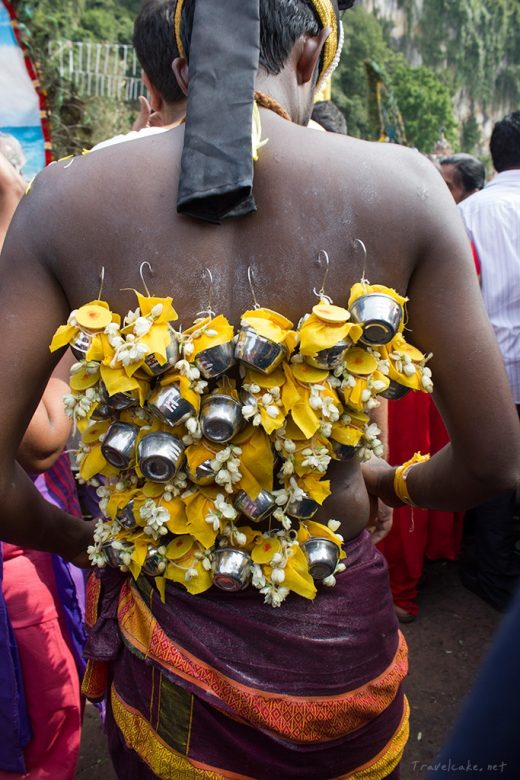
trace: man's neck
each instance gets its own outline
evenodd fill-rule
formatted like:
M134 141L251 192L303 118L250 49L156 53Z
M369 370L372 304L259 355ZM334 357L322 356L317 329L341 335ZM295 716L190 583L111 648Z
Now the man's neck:
M276 77L259 71L255 85L257 90L271 97L285 109L294 123L301 124L306 124L303 115L295 90L290 87L287 76L283 71Z
M165 104L160 113L163 120L163 126L165 127L172 128L178 126L185 119L187 104L187 99L182 100L174 103Z

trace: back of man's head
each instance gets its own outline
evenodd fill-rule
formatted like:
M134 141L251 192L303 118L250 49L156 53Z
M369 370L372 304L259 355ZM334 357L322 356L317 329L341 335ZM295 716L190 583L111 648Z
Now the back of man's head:
M514 111L506 116L495 124L490 141L490 150L495 170L499 172L510 169L520 168L520 111Z
M347 124L344 116L336 104L331 100L315 102L311 118L325 129L325 131L347 135Z
M303 35L317 36L320 31L319 19L313 7L312 0L260 0L260 64L269 74L276 75L283 69L296 42ZM185 0L181 36L185 51L189 54L195 0ZM344 10L352 6L355 0L340 0L339 9ZM338 15L338 0L331 0L334 9Z
M466 193L472 193L483 188L485 183L485 168L481 161L472 155L465 153L458 153L442 158L440 161L441 166L448 165L453 165L459 174L462 186Z
M172 61L180 56L175 42L174 23L176 0L147 0L135 21L134 28L133 42L140 64L150 81L160 94L165 103L174 103L184 99L184 95L179 86L172 70Z

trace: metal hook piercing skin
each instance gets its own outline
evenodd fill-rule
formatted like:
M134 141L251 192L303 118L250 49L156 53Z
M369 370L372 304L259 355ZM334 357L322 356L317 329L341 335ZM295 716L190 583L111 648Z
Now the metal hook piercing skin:
M325 259L326 267L325 272L320 291L316 291L316 288L313 288L313 292L320 300L325 300L332 305L332 300L329 296L325 294L325 287L329 272L330 268L330 262L328 254L326 250L320 249L318 255L318 262L322 254L324 255Z
M146 282L144 278L143 271L144 266L148 266L151 275L153 275L153 270L151 264L147 261L143 261L140 266L139 271L140 275L143 285L145 291L148 297L152 297L147 286Z
M210 269L206 267L205 271L207 272L210 281L208 299L208 304L207 309L197 312L197 317L203 315L207 315L214 319L215 313L212 308L213 288L214 281L213 279L213 275Z
M363 267L361 283L365 284L370 284L366 278L366 270L367 258L368 256L366 247L363 241L359 238L355 238L353 243L355 247L357 243L360 245L364 254Z
M254 289L253 285L252 274L252 270L251 266L249 266L247 271L248 279L249 284L254 304L254 309L259 309L261 308L257 300Z
M97 300L101 300L101 297L103 289L105 277L105 267L103 266L101 267L100 276L100 286L98 295Z

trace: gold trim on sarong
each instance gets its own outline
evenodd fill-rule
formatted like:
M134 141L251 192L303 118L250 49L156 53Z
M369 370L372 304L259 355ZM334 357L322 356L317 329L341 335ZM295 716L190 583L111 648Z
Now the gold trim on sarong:
M340 738L364 726L384 712L394 699L407 672L407 647L404 637L400 633L397 651L389 666L379 676L356 689L332 696L297 696L268 692L241 684L200 660L178 645L169 637L156 620L135 585L126 582L121 591L118 613L119 626L125 642L133 651L212 696L212 705L255 728L267 731L297 744L317 744Z

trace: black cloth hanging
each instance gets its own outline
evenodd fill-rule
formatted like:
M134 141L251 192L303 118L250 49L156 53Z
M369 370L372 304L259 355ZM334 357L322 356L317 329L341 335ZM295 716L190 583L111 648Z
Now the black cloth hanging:
M189 53L189 88L183 152L177 202L177 212L213 223L219 223L226 217L248 214L256 210L252 193L253 175L252 144L252 116L255 82L259 61L260 22L259 17L259 0L196 0Z

